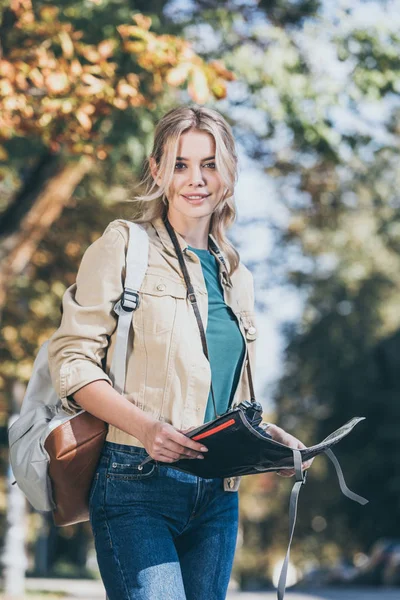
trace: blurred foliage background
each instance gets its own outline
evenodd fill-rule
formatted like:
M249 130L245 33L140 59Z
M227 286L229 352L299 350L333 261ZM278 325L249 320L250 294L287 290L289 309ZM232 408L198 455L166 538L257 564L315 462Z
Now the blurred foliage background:
M378 538L400 538L400 432L399 428L400 262L399 130L400 126L400 2L289 0L171 1L61 0L56 5L46 1L12 0L1 3L0 118L0 328L0 398L2 478L0 528L4 536L6 507L7 419L21 397L19 385L27 383L37 349L59 324L61 298L66 287L73 283L84 250L114 217L129 217L129 201L151 143L155 123L165 111L179 104L193 102L214 107L226 117L246 154L274 184L283 220L268 217L260 222L273 237L273 251L251 264L259 291L279 287L301 299L302 317L283 328L286 342L284 373L274 391L275 403L267 416L307 443L317 442L354 415L368 417L337 450L350 487L371 500L363 509L341 496L333 470L323 458L316 459L302 493L292 556L293 563L305 571L368 554ZM234 573L244 588L249 580L267 583L287 544L288 493L293 481L263 474L241 481L241 532ZM31 572L82 575L91 538L87 524L55 531L50 522L30 513ZM235 243L244 249L257 218L246 218L235 231ZM259 203L269 203L268 195L260 194ZM260 315L267 307L258 301Z

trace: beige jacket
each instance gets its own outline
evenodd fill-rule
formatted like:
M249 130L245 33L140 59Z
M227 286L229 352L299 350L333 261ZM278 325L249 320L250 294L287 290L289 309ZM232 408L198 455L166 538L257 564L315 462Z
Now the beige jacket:
M132 325L124 397L159 420L165 421L180 429L200 426L203 422L209 393L211 377L210 365L203 352L199 330L192 306L187 298L187 292L176 254L163 221L160 217L144 225L149 237L148 267L140 291L140 305L132 314ZM49 366L53 384L66 410L76 411L79 407L70 396L90 382L101 379L111 382L108 376L114 348L117 318L112 308L122 294L127 244L129 231L127 225L118 219L109 224L102 236L87 249L82 259L75 283L66 290L63 299L63 314L60 326L49 339ZM257 331L255 323L253 278L251 272L241 263L231 278L216 254L220 269L220 279L224 292L225 301L236 315L240 329L246 341L253 375L255 371L255 342ZM197 297L205 331L207 326L208 312L207 291L200 261L196 254L189 250L183 238L177 234ZM138 446L144 446L138 439L110 425L107 437L107 441ZM232 406L250 398L245 360ZM106 353L105 371L101 363Z

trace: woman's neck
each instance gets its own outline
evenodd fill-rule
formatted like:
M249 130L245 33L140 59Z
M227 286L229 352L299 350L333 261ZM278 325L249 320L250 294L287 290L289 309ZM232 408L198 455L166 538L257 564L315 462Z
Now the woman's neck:
M196 218L198 219L185 219L182 215L168 214L168 220L176 232L181 235L187 244L197 249L208 249L208 239L210 222L210 218L204 219Z

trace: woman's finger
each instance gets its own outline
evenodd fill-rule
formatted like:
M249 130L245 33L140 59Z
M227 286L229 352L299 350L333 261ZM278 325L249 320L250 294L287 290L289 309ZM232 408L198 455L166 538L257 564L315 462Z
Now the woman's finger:
M176 461L180 459L180 454L175 452L171 452L166 449L161 449L157 454L155 460L160 461L168 460L169 461Z
M198 458L204 456L199 452L195 451L185 447L177 443L172 440L167 440L164 445L164 449L169 451L174 452L179 454L181 458Z
M196 428L193 426L186 429L178 429L178 431L184 434L186 434L193 430L194 429Z
M173 429L169 438L169 439L177 443L185 449L193 450L198 452L196 453L204 452L208 451L207 447L200 443L194 441L177 430Z
M295 473L296 472L292 469L283 469L278 471L277 470L277 474L283 477L290 477L294 475Z
M155 459L156 460L162 462L175 462L181 459L187 459L188 457L184 455L175 453L168 452L168 450L163 450L161 453L160 451Z
M303 469L309 469L313 462L315 457L312 458L303 463Z

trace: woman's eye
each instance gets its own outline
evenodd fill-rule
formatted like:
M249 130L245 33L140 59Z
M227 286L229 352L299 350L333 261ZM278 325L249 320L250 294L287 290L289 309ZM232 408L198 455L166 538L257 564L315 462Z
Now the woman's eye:
M185 163L179 162L175 164L175 169L180 170L182 169L178 168L179 167L186 167ZM211 168L216 168L216 164L215 162L211 162L206 164L203 166L210 167L211 165Z

